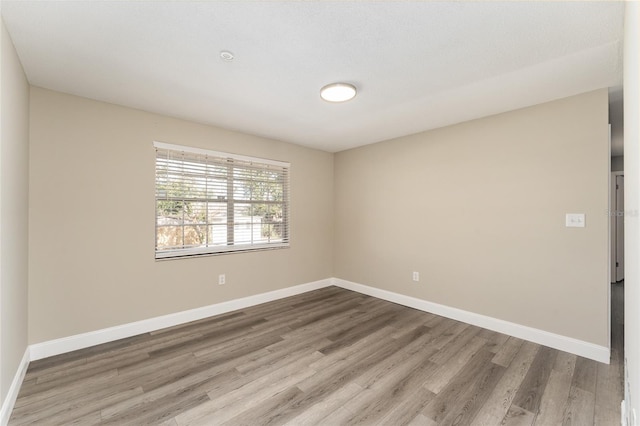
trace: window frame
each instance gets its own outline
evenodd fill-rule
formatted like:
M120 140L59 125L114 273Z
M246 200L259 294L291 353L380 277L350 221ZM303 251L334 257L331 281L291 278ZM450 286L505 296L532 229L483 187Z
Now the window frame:
M155 175L154 184L154 209L156 217L154 226L155 248L155 260L166 260L267 250L290 248L290 163L281 161L185 146L154 141L153 145L155 153L154 164ZM192 247L184 247L184 239L182 248L164 249L158 249L158 228L164 226L158 223L159 216L158 203L163 199L158 197L158 164L159 155L157 151L161 151L204 156L222 163L226 162L231 180L227 182L227 195L224 201L207 196L200 201L206 204L208 210L209 203L223 204L227 206L226 226L227 244L223 245ZM229 217L229 209L233 210L235 204L271 204L282 205L282 231L281 242L236 243L234 239L237 223L233 222L235 215L233 211ZM238 181L246 181L246 178L233 178L232 169L239 169L254 170L246 163L260 167L274 167L277 172L282 173L282 201L230 199L229 193L233 194L234 183ZM207 215L207 220L204 224L208 228L214 225L210 223ZM183 223L179 226L184 228L187 224ZM212 164L207 161L201 164ZM240 162L237 166L234 162Z

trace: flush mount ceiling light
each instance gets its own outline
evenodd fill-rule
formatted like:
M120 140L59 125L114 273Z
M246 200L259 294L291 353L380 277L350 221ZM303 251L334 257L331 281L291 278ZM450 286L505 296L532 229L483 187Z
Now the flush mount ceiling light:
M356 93L356 88L354 85L346 83L333 83L323 87L320 91L320 95L323 100L330 102L344 102L350 100L355 97Z

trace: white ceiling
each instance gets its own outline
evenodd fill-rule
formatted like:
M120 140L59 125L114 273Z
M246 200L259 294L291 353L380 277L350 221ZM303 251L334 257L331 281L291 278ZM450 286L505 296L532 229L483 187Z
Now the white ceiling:
M508 2L258 1L3 1L1 7L3 16L31 84L42 87L335 152L354 147L606 87L621 86L623 2ZM358 96L348 103L332 104L320 100L319 88L337 80L358 86ZM233 52L235 60L227 63L218 56L223 49Z

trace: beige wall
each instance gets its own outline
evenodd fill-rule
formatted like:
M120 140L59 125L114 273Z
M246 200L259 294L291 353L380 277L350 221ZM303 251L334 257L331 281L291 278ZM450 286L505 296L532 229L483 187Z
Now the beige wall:
M31 88L31 117L29 342L35 343L194 308L331 277L332 269L333 156L329 153L90 100L37 88ZM291 248L287 249L156 262L154 258L154 140L291 162ZM226 285L217 286L217 276L226 273Z
M607 211L608 207L608 122L607 89L339 153L335 157L335 214L334 275L339 278L423 299L608 347ZM586 213L587 228L565 228L565 213ZM420 283L412 282L412 271L420 271Z
M28 253L27 249L28 235L28 201L29 87L11 39L4 26L4 22L0 18L0 118L0 365L0 386L1 402L5 397L27 347L27 317Z
M29 342L36 343L273 290L333 276L606 346L607 342L607 161L607 90L602 90L466 123L343 152L337 155L36 88L31 89ZM158 262L154 261L153 139L292 162L292 245L291 249ZM564 214L570 212L587 213L586 229L564 228ZM219 273L227 273L227 285L216 285ZM411 271L420 271L420 283L411 282Z

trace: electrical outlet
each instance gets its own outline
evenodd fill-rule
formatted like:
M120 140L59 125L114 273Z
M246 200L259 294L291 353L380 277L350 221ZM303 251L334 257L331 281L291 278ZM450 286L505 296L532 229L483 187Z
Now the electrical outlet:
M226 283L226 279L225 274L220 274L218 278L218 284L220 285L224 285Z
M414 271L412 277L413 281L418 282L419 280L419 272Z

